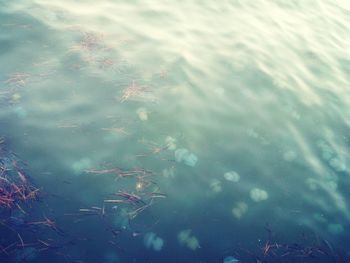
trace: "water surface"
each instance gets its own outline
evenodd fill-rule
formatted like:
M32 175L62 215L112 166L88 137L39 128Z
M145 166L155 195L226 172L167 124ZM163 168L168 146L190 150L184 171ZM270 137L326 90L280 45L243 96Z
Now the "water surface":
M243 262L256 262L246 250L258 255L268 236L266 227L273 230L275 242L311 244L325 240L336 251L346 255L349 251L349 176L350 30L350 5L345 1L243 1L235 0L215 2L207 1L61 1L22 0L18 1L0 1L0 119L1 135L9 139L13 151L26 161L32 178L45 194L45 208L40 208L34 214L49 213L75 244L64 247L70 261L97 262L220 262L231 254ZM132 205L107 205L107 216L79 216L79 209L102 208L104 201L120 190L136 194L156 192L167 196L155 198L144 211L131 220ZM123 178L113 173L95 173L90 171L117 168L127 171L143 169L153 172L140 186L140 175ZM31 262L63 262L62 256L54 251L36 252ZM327 259L303 258L301 262L334 262ZM111 234L111 228L121 231L117 238Z

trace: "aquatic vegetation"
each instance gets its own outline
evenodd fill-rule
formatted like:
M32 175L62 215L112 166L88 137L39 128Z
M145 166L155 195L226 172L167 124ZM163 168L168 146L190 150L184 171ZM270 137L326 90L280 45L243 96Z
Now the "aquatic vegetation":
M244 202L237 202L233 208L232 210L232 214L238 219L239 219L246 213L248 209L248 205Z
M265 228L268 233L268 237L266 241L261 243L264 245L259 245L260 251L259 253L247 250L244 251L256 262L342 262L343 259L341 255L336 254L334 250L330 244L327 240L322 240L318 239L305 241L305 237L303 234L301 242L296 241L292 243L284 242L286 243L279 243L273 239L273 233L268 224ZM242 256L243 252L239 255ZM259 244L261 241L259 239Z
M86 173L97 174L110 174L115 175L121 178L132 177L141 178L148 177L154 175L154 173L150 170L149 170L142 168L135 168L128 170L117 167L107 167L109 168L96 169L92 168L85 170Z
M39 221L29 222L26 224L31 225L42 225L48 227L57 233L61 235L64 233L63 230L62 230L57 226L56 222L50 219L45 216L43 221Z
M103 59L98 59L97 62L98 63L100 68L104 69L112 67L115 63L114 61L109 58L101 58Z
M231 172L227 172L224 174L224 178L228 181L234 182L238 182L240 180L240 176L237 172L233 171L229 171Z
M250 192L250 196L253 201L258 202L263 201L268 199L268 194L265 190L257 188L253 188Z
M193 167L195 166L198 160L198 158L194 153L188 152L190 151L184 148L180 148L175 151L175 158L176 162L182 163L180 162L182 162L187 165Z
M179 232L177 236L178 240L181 245L185 245L187 247L192 250L195 250L201 247L200 246L198 239L195 236L191 235L192 231L193 230L188 229L187 230L183 230Z
M147 121L148 119L148 111L144 108L138 108L136 112L138 116L141 121Z
M154 174L152 171L141 168L135 168L128 170L115 167L106 166L99 169L89 169L84 172L99 175L112 175L119 179L134 181L135 189L131 189L130 191L122 190L118 190L101 200L104 204L100 207L96 206L89 208L80 208L77 216L92 216L94 215L103 219L108 218L111 214L115 219L112 226L124 231L129 231L131 222L134 219L140 214L153 205L156 200L166 198L166 194L160 192L157 185L151 178ZM148 235L146 240L149 247L157 251L162 249L164 242L161 238L152 235ZM113 241L112 242L118 249L125 250ZM116 231L112 230L114 236Z
M22 167L22 165L16 156L6 150L4 145L4 141L0 141L0 146L0 208L8 209L21 208L21 205L31 201L37 200L39 196L39 189L35 188L33 184L31 183L29 178Z
M155 155L165 153L168 149L168 145L166 144L159 144L155 142L151 141L142 140L140 142L146 145L150 148L149 152L144 153L142 154L138 154L137 157L147 157L151 155Z
M155 251L161 251L164 245L164 240L158 236L154 233L152 232L148 232L150 233L146 233L144 237L144 244L147 248L152 249Z
M94 32L82 32L82 34L79 42L71 47L69 51L75 51L90 52L99 49L105 49L106 47L103 40L105 35Z
M148 89L147 87L138 85L135 81L132 81L131 85L127 86L128 87L124 89L122 93L122 97L120 99L121 102L124 102L130 99L135 97L139 97L144 95L144 93L148 91Z
M35 259L38 253L50 249L58 249L62 247L57 244L52 244L55 242L51 237L48 242L38 236L44 228L48 227L61 236L65 233L57 226L54 220L50 219L44 215L44 220L34 221L31 213L34 206L40 203L36 201L42 200L41 191L35 187L30 178L26 173L24 163L19 159L17 155L7 150L4 140L0 140L0 231L7 236L0 240L0 259L9 259L9 262L28 262ZM45 237L50 236L45 232Z
M84 215L96 215L102 217L104 217L106 214L105 206L104 203L102 207L98 207L94 206L90 208L80 208L79 211L81 213ZM112 209L117 210L118 206L113 206Z

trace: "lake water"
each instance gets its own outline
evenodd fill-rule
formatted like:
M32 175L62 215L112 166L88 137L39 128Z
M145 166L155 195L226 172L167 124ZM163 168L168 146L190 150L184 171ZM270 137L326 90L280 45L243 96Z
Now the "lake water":
M230 255L241 262L350 262L350 147L350 3L346 1L229 0L221 1L133 1L0 0L0 135L6 139L9 148L28 164L26 170L42 194L41 200L22 216L28 223L46 217L55 221L64 234L60 235L48 227L35 234L29 231L21 235L24 242L58 242L60 247L43 249L36 245L19 248L12 253L0 255L10 262L164 262L221 262ZM17 239L4 232L0 240ZM265 244L274 244L267 252Z

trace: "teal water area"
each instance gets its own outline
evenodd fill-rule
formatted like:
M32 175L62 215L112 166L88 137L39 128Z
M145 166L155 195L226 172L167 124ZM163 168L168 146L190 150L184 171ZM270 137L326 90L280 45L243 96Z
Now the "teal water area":
M60 246L43 249L43 245L23 247L10 254L2 253L3 259L12 262L115 262L223 262L225 257L232 256L240 262L349 262L350 232L349 188L350 184L350 111L350 4L345 1L316 0L304 1L263 0L249 1L232 0L218 1L114 1L21 0L0 2L0 135L7 140L9 148L27 163L27 172L42 192L42 200L22 216L28 223L50 217L62 230L63 235L48 227L38 233L26 232L21 236L25 242L58 242ZM19 239L3 232L1 242Z

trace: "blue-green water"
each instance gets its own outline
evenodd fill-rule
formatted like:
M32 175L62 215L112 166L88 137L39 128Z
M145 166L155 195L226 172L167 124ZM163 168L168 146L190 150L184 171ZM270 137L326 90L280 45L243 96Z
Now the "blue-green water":
M25 260L32 262L78 262L223 262L223 258L231 255L244 262L258 262L256 257L268 238L266 226L273 232L273 241L280 243L327 244L327 249L347 257L350 250L350 191L350 145L349 141L350 123L350 4L346 1L229 0L225 1L63 1L23 0L19 1L0 1L0 134L8 140L12 150L27 162L30 176L43 193L43 201L34 208L30 216L40 218L43 214L55 220L66 236L57 238L48 228L41 238L66 242L62 249L34 250L35 254ZM131 204L111 204L103 201L115 198L118 190L142 196L147 207L134 218L131 213L138 207ZM312 258L308 255L291 261L260 257L261 262L337 262L329 257ZM105 207L106 215L85 216L81 209L99 210L91 207ZM117 167L135 173L124 177L112 172L100 172ZM161 193L160 197L150 198L151 193ZM120 234L113 236L112 228Z

